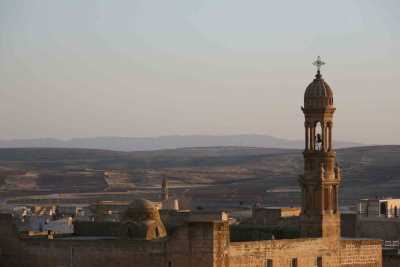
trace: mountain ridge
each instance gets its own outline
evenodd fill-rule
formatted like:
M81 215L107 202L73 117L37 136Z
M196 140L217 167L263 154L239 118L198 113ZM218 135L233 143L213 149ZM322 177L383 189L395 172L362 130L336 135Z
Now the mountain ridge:
M300 140L292 140L280 138L268 135L252 134L243 134L239 135L174 135L154 137L114 137L116 136L102 137L74 138L64 140L53 138L14 139L4 140L0 140L0 148L23 148L27 147L36 148L78 148L95 149L119 151L146 151L195 147L220 147L225 146L271 148L300 149L304 147L304 141ZM336 141L334 145L337 148L365 146L365 144L354 142L340 141Z

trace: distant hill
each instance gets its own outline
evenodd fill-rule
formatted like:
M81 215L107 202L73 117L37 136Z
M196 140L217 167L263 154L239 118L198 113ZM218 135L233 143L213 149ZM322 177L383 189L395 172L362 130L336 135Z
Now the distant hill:
M204 147L227 146L233 146L275 148L281 148L298 149L304 147L304 141L300 140L291 140L279 138L267 135L226 135L222 136L202 135L176 135L172 136L150 137L139 138L133 137L104 137L82 138L75 138L67 140L54 139L50 138L36 139L28 139L0 140L0 148L44 147L53 148L77 148L100 149L120 151L145 151L165 149L172 149L188 147ZM339 148L361 146L364 144L359 143L340 141L336 141L335 147Z
M103 150L48 148L12 148L0 149L0 191L9 195L21 194L21 189L31 184L29 193L24 189L26 194L61 192L96 192L109 190L110 182L120 183L118 188L123 190L125 185L127 189L159 186L162 176L167 174L172 185L189 187L196 186L179 193L203 203L208 201L217 204L261 201L273 205L299 205L298 175L303 172L303 160L301 150L295 149L258 148L250 147L198 147L194 148L171 149L152 151L127 152ZM337 149L337 157L343 172L343 181L341 189L341 199L343 204L355 204L361 198L369 198L377 196L400 197L400 146L369 146ZM126 175L116 175L115 178L127 177L122 180L113 181L104 179L102 170L112 170ZM153 191L156 199L158 190ZM20 175L27 171L29 175ZM145 192L140 190L132 192Z
M225 165L227 160L229 161L234 160L239 162L245 158L250 158L292 153L299 150L289 149L267 148L243 147L195 147L191 148L186 148L128 152L107 150L76 148L0 148L0 167L6 167L13 166L16 168L27 169L31 168L56 169L61 167L65 169L71 166L86 168L104 169L111 168L121 169L154 168L184 166L192 167L198 165L204 166L211 165Z

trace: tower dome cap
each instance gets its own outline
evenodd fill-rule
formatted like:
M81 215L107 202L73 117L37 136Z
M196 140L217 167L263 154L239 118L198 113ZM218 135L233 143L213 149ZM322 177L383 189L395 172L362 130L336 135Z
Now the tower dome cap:
M304 108L309 109L319 109L329 107L333 107L333 92L329 85L325 81L322 77L320 70L321 66L325 64L319 56L316 61L312 64L317 67L317 73L314 79L307 87L305 91L304 98Z
M318 98L322 97L333 98L333 92L329 85L325 81L319 71L316 75L314 80L310 83L306 89L304 97L307 98L313 98L318 97Z

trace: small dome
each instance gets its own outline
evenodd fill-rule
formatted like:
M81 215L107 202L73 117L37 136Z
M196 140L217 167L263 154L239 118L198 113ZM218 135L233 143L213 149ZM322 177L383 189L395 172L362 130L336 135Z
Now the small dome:
M154 220L160 217L157 210L155 206L151 201L144 199L134 199L128 206L124 214L123 215L123 220L126 220L140 222L148 220Z
M161 220L160 215L157 209L154 204L150 201L145 199L134 199L128 206L122 216L121 220L121 224L120 233L121 237L131 239L142 239L151 240L165 237L167 233L164 225Z
M141 209L146 210L151 209L155 209L154 203L148 200L140 198L136 199L133 200L133 201L129 203L128 208L137 209Z
M333 106L333 93L330 87L324 80L319 72L318 72L314 80L310 83L305 92L304 97L304 107L307 108L324 108L329 106Z

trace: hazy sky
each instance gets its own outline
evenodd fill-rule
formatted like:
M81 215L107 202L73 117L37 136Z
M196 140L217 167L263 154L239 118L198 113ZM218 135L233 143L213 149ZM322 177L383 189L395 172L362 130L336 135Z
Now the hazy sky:
M294 139L303 139L303 118L300 108L306 86L312 81L315 71L311 63L318 54L328 63L321 72L334 91L337 110L335 120L334 138L369 143L400 143L400 64L400 0L376 1L368 0L314 1L172 0L115 1L105 0L90 1L76 0L0 0L0 138L119 136L153 136L179 134L232 134L249 133L266 134Z

